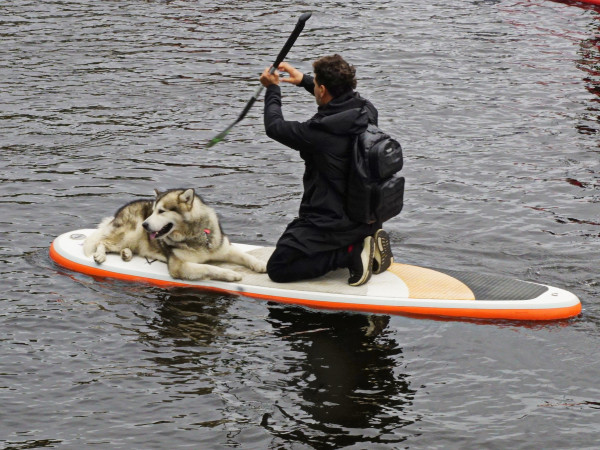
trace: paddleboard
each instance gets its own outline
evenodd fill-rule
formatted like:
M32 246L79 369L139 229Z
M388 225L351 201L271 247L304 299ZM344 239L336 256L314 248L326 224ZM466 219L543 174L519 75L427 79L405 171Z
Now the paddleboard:
M209 280L187 281L170 277L166 264L136 256L128 263L115 254L109 254L104 264L96 264L92 257L86 257L83 252L83 241L94 229L80 229L65 233L54 240L50 248L50 256L59 265L68 269L95 277L109 278L146 283L162 287L187 287L214 291L271 301L302 305L307 307L373 313L483 319L533 320L552 320L569 318L578 315L582 309L579 299L570 292L549 286L507 278L474 273L427 268L414 265L395 263L385 273L374 275L367 284L357 287L347 285L348 271L341 269L314 280L282 284L272 282L266 274L258 274L239 266L228 264L220 264L242 273L243 279L237 282L226 282ZM267 260L273 249L253 245L233 244L259 258Z

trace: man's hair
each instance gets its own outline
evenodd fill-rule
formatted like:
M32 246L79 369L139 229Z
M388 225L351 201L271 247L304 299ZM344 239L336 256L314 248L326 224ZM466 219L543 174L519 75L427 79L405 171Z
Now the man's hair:
M348 64L340 55L336 54L335 55L322 57L313 63L314 72L316 77L316 80L319 85L325 85L327 89L333 98L337 97L356 88L355 70L354 66Z

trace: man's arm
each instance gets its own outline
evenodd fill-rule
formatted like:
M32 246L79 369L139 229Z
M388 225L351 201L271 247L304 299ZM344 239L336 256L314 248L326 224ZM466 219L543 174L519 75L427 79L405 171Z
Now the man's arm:
M277 73L269 74L269 69L267 68L260 78L261 83L267 88L265 96L264 115L264 125L267 136L287 146L299 151L304 150L311 150L312 144L309 139L309 134L308 125L294 121L285 121L281 107L281 90L279 86L279 77Z
M310 94L314 96L314 77L310 76L311 75L304 74L301 82L298 86L305 88Z
M289 64L284 62L279 65L278 70L281 72L285 72L289 74L289 76L281 79L281 81L290 83L300 87L306 88L305 89L314 96L314 79L312 76L304 74L300 71Z

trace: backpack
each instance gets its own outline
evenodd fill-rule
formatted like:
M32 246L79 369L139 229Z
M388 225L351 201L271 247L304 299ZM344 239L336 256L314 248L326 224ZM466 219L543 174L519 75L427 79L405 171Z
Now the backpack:
M403 165L403 157L401 145L387 134L373 124L369 124L366 130L354 138L351 144L351 158L346 199L346 211L349 217L354 221L368 224L384 222L399 214L402 209L405 179L397 175Z

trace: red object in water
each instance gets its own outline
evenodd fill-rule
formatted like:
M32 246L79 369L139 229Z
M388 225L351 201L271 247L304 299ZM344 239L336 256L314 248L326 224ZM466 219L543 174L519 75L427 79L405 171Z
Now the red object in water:
M584 3L596 5L600 5L600 0L578 0L574 3L580 2L578 3Z

